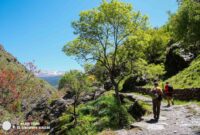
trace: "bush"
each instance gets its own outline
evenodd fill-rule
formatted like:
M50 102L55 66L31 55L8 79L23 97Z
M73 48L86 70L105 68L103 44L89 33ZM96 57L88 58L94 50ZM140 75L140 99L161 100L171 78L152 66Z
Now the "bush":
M20 75L16 72L10 69L1 69L0 74L0 93L1 93L0 97L0 101L1 105L5 107L8 106L13 105L13 102L17 99L19 98L19 94L20 94L17 89L17 85L19 78Z
M111 93L106 93L106 94L98 98L97 100L89 102L88 103L79 105L77 109L78 110L77 125L73 128L70 124L74 120L68 119L70 118L69 114L64 114L60 119L59 126L56 127L61 127L61 129L57 129L58 132L61 133L60 132L71 135L85 135L83 134L92 135L97 134L97 133L109 128L114 129L127 128L134 120L134 119L128 112L125 104L121 105L118 105L117 101L113 94Z

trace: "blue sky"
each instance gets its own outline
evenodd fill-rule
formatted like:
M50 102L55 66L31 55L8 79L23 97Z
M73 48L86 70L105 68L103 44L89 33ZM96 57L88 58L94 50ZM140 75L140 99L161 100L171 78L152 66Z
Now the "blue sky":
M35 64L42 70L65 71L72 69L81 69L82 67L72 58L67 56L61 51L63 46L69 41L74 39L73 30L71 27L71 22L77 19L80 11L90 9L98 6L101 2L101 0L0 0L0 44L3 44L4 48L15 56L22 63L35 60ZM177 9L177 5L176 0L121 0L127 2L132 3L135 10L140 11L144 14L148 15L151 26L156 27L162 26L166 22L168 18L167 11L175 12Z

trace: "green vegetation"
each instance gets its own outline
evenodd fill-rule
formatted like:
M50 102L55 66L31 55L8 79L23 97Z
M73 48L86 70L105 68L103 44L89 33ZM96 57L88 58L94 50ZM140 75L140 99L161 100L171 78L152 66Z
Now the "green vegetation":
M167 32L163 29L165 28L162 28L158 29L151 29L147 31L148 39L146 36L145 40L147 40L147 44L144 51L145 56L145 60L146 59L148 63L159 64L164 63L165 59L167 44L168 44L170 40L170 36L169 32Z
M94 9L80 12L80 17L78 21L74 21L72 24L75 31L74 33L77 34L77 38L64 46L63 51L69 56L75 56L78 60L99 62L103 68L104 67L111 82L114 87L115 92L117 97L117 101L120 103L119 94L118 96L119 88L119 82L123 79L125 75L130 74L129 70L122 70L126 64L130 64L129 61L134 62L134 60L138 58L137 53L141 45L131 44L132 41L138 40L138 38L135 39L135 35L139 35L146 27L146 23L147 17L142 15L138 12L133 11L131 4L126 3L115 0L110 1L112 2L103 1L101 5Z
M192 62L190 66L179 73L166 81L170 82L175 88L199 88L200 86L200 57L197 58Z
M81 95L84 92L88 91L92 89L92 83L88 77L87 76L87 75L81 72L76 70L73 70L67 73L62 77L60 81L59 88L65 88L72 93L74 97L73 96L74 101L73 106L73 111L74 125L78 124L77 123L77 119L76 108L77 104L79 101L79 99Z
M122 101L119 92L121 90L129 90L138 86L149 87L154 80L158 80L162 83L162 87L165 87L162 82L167 81L171 83L176 88L200 88L200 2L196 0L179 0L179 8L177 12L169 15L169 21L163 26L159 28L151 28L148 24L148 18L140 13L133 10L132 5L118 0L111 0L109 1L103 0L100 6L93 9L80 12L79 19L71 23L77 36L74 40L69 42L63 47L63 51L67 56L71 56L84 63L85 73L75 70L66 73L61 79L59 83L59 91L55 92L53 88L46 82L35 77L33 73L36 72L36 67L31 63L22 66L16 59L8 53L0 46L0 107L0 123L6 119L15 120L14 118L24 119L24 115L32 109L31 107L38 103L42 98L49 103L56 99L60 99L67 92L71 92L71 97L74 101L72 106L68 107L66 112L56 120L55 130L56 134L80 135L84 134L91 135L97 134L108 129L114 130L122 128L129 128L130 124L138 120L146 113L151 112L151 108L148 104L141 101L134 102L125 97ZM114 89L114 91L107 92L97 99L80 105L79 98L96 87L102 86L106 83L110 85L108 89ZM186 102L176 100L175 104L185 104ZM65 101L58 101L63 103L65 108ZM193 100L192 103L200 103ZM53 110L44 110L48 112Z
M36 70L34 66L30 63L24 64L27 66L26 67L18 62L16 58L15 58L10 54L6 52L3 48L3 46L0 46L0 93L1 91L0 100L0 122L4 121L5 120L15 120L16 116L23 121L25 112L26 112L30 111L33 103L35 104L36 103L43 98L44 99L50 99L52 93L56 90L52 87L46 82L42 80L35 77L32 72ZM22 103L23 105L24 108L22 108Z
M196 104L200 106L200 101L193 100L189 101L175 100L174 101L175 105L185 105L192 104Z
M131 5L117 0L111 0L110 2L102 1L101 5L94 9L81 12L80 15L79 20L73 22L72 24L75 34L77 34L77 38L65 45L63 51L69 56L74 56L77 60L81 60L85 62L95 62L94 66L88 64L85 68L97 78L100 82L105 83L109 82L112 86L119 100L118 91L122 88L123 84L129 82L137 86L143 86L148 83L151 84L153 80L158 80L162 81L165 80L179 72L189 65L189 64L194 58L198 57L200 43L199 38L200 16L199 12L200 2L193 0L183 0L179 1L179 8L177 12L173 14L169 13L169 21L163 26L159 28L152 28L147 25L148 19L145 15L141 15L140 13L133 10ZM181 82L180 87L187 87L183 85L194 87L199 87L199 80L197 74L197 80L194 76L190 78L190 75L186 72ZM179 44L174 48L174 43ZM170 59L175 59L172 63ZM196 79L196 81L191 82L191 81ZM184 65L180 64L184 63Z
M169 30L172 34L172 38L176 41L181 42L183 42L182 48L183 48L190 52L191 53L193 53L196 58L199 55L200 51L200 33L199 28L200 30L200 2L197 0L181 0L179 4L179 8L176 14L171 14L171 16L169 20Z
M179 8L177 12L178 13L170 14L167 24L159 28L152 28L147 25L148 18L133 10L131 5L117 0L111 0L110 2L103 0L100 6L93 9L81 12L78 20L73 22L72 25L77 38L63 46L63 52L68 56L73 56L79 61L86 63L84 67L86 74L93 76L99 82L110 85L109 89L114 89L116 97L110 92L93 101L77 106L77 124L74 126L74 116L72 116L69 108L68 112L59 118L60 122L56 129L58 133L71 134L96 134L107 129L115 130L124 127L129 127L130 123L135 121L139 116L144 115L144 110L150 113L151 107L147 104L140 101L134 104L134 111L130 110L132 103L133 102L126 98L121 102L119 92L120 89L124 90L138 86L144 86L148 87L154 80L159 80L160 82L169 81L176 88L189 88L200 87L200 80L199 70L200 60L198 56L200 43L199 38L200 37L199 32L200 21L199 2L192 0L183 0L179 1ZM63 87L65 80L65 76L60 80L60 85ZM175 63L171 62L169 58L175 58ZM183 103L177 100L177 104L182 104ZM178 61L180 60L186 65L181 65L182 63ZM194 60L189 67L188 66L192 60ZM175 72L170 72L171 70L175 70ZM177 46L174 45L176 42ZM175 75L178 71L179 73ZM170 78L169 76L174 76Z
M65 114L59 118L60 121L58 126L57 127L58 133L73 135L86 134L93 135L106 129L113 129L113 130L121 128L128 128L132 122L133 123L138 117L140 117L140 113L136 111L140 108L135 108L135 113L133 114L139 114L139 116L134 115L133 116L129 113L128 112L128 108L132 105L132 101L127 100L126 98L126 102L121 105L117 104L116 99L112 92L107 92L96 100L89 102L88 103L79 105L77 109L78 111L78 119L77 124L74 128L73 124L73 120L72 115L69 114L70 110L69 108L68 113ZM139 102L139 107L144 108L142 109L148 108L148 106L142 102Z

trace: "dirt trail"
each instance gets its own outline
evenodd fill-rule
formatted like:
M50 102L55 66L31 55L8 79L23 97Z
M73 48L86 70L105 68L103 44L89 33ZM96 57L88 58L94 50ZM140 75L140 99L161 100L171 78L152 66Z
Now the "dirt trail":
M144 116L142 121L134 123L131 125L136 128L128 130L123 129L121 130L116 131L117 135L200 135L200 106L199 106L195 104L179 105L175 105L171 107L166 107L166 104L162 102L161 109L160 119L157 123L149 121L153 118L153 115ZM126 94L131 95L138 100L140 100L144 101L149 104L151 104L151 98L146 97L139 95L137 95L132 93L128 93Z

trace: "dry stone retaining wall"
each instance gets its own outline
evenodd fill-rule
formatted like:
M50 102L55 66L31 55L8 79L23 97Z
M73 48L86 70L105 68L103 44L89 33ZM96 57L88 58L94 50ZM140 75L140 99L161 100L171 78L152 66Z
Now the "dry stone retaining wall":
M200 88L186 88L184 89L174 89L174 93L173 96L175 99L184 100L196 100L200 101ZM148 88L138 88L140 87L137 88L133 91L138 92L144 94L150 94L150 90L152 89Z

